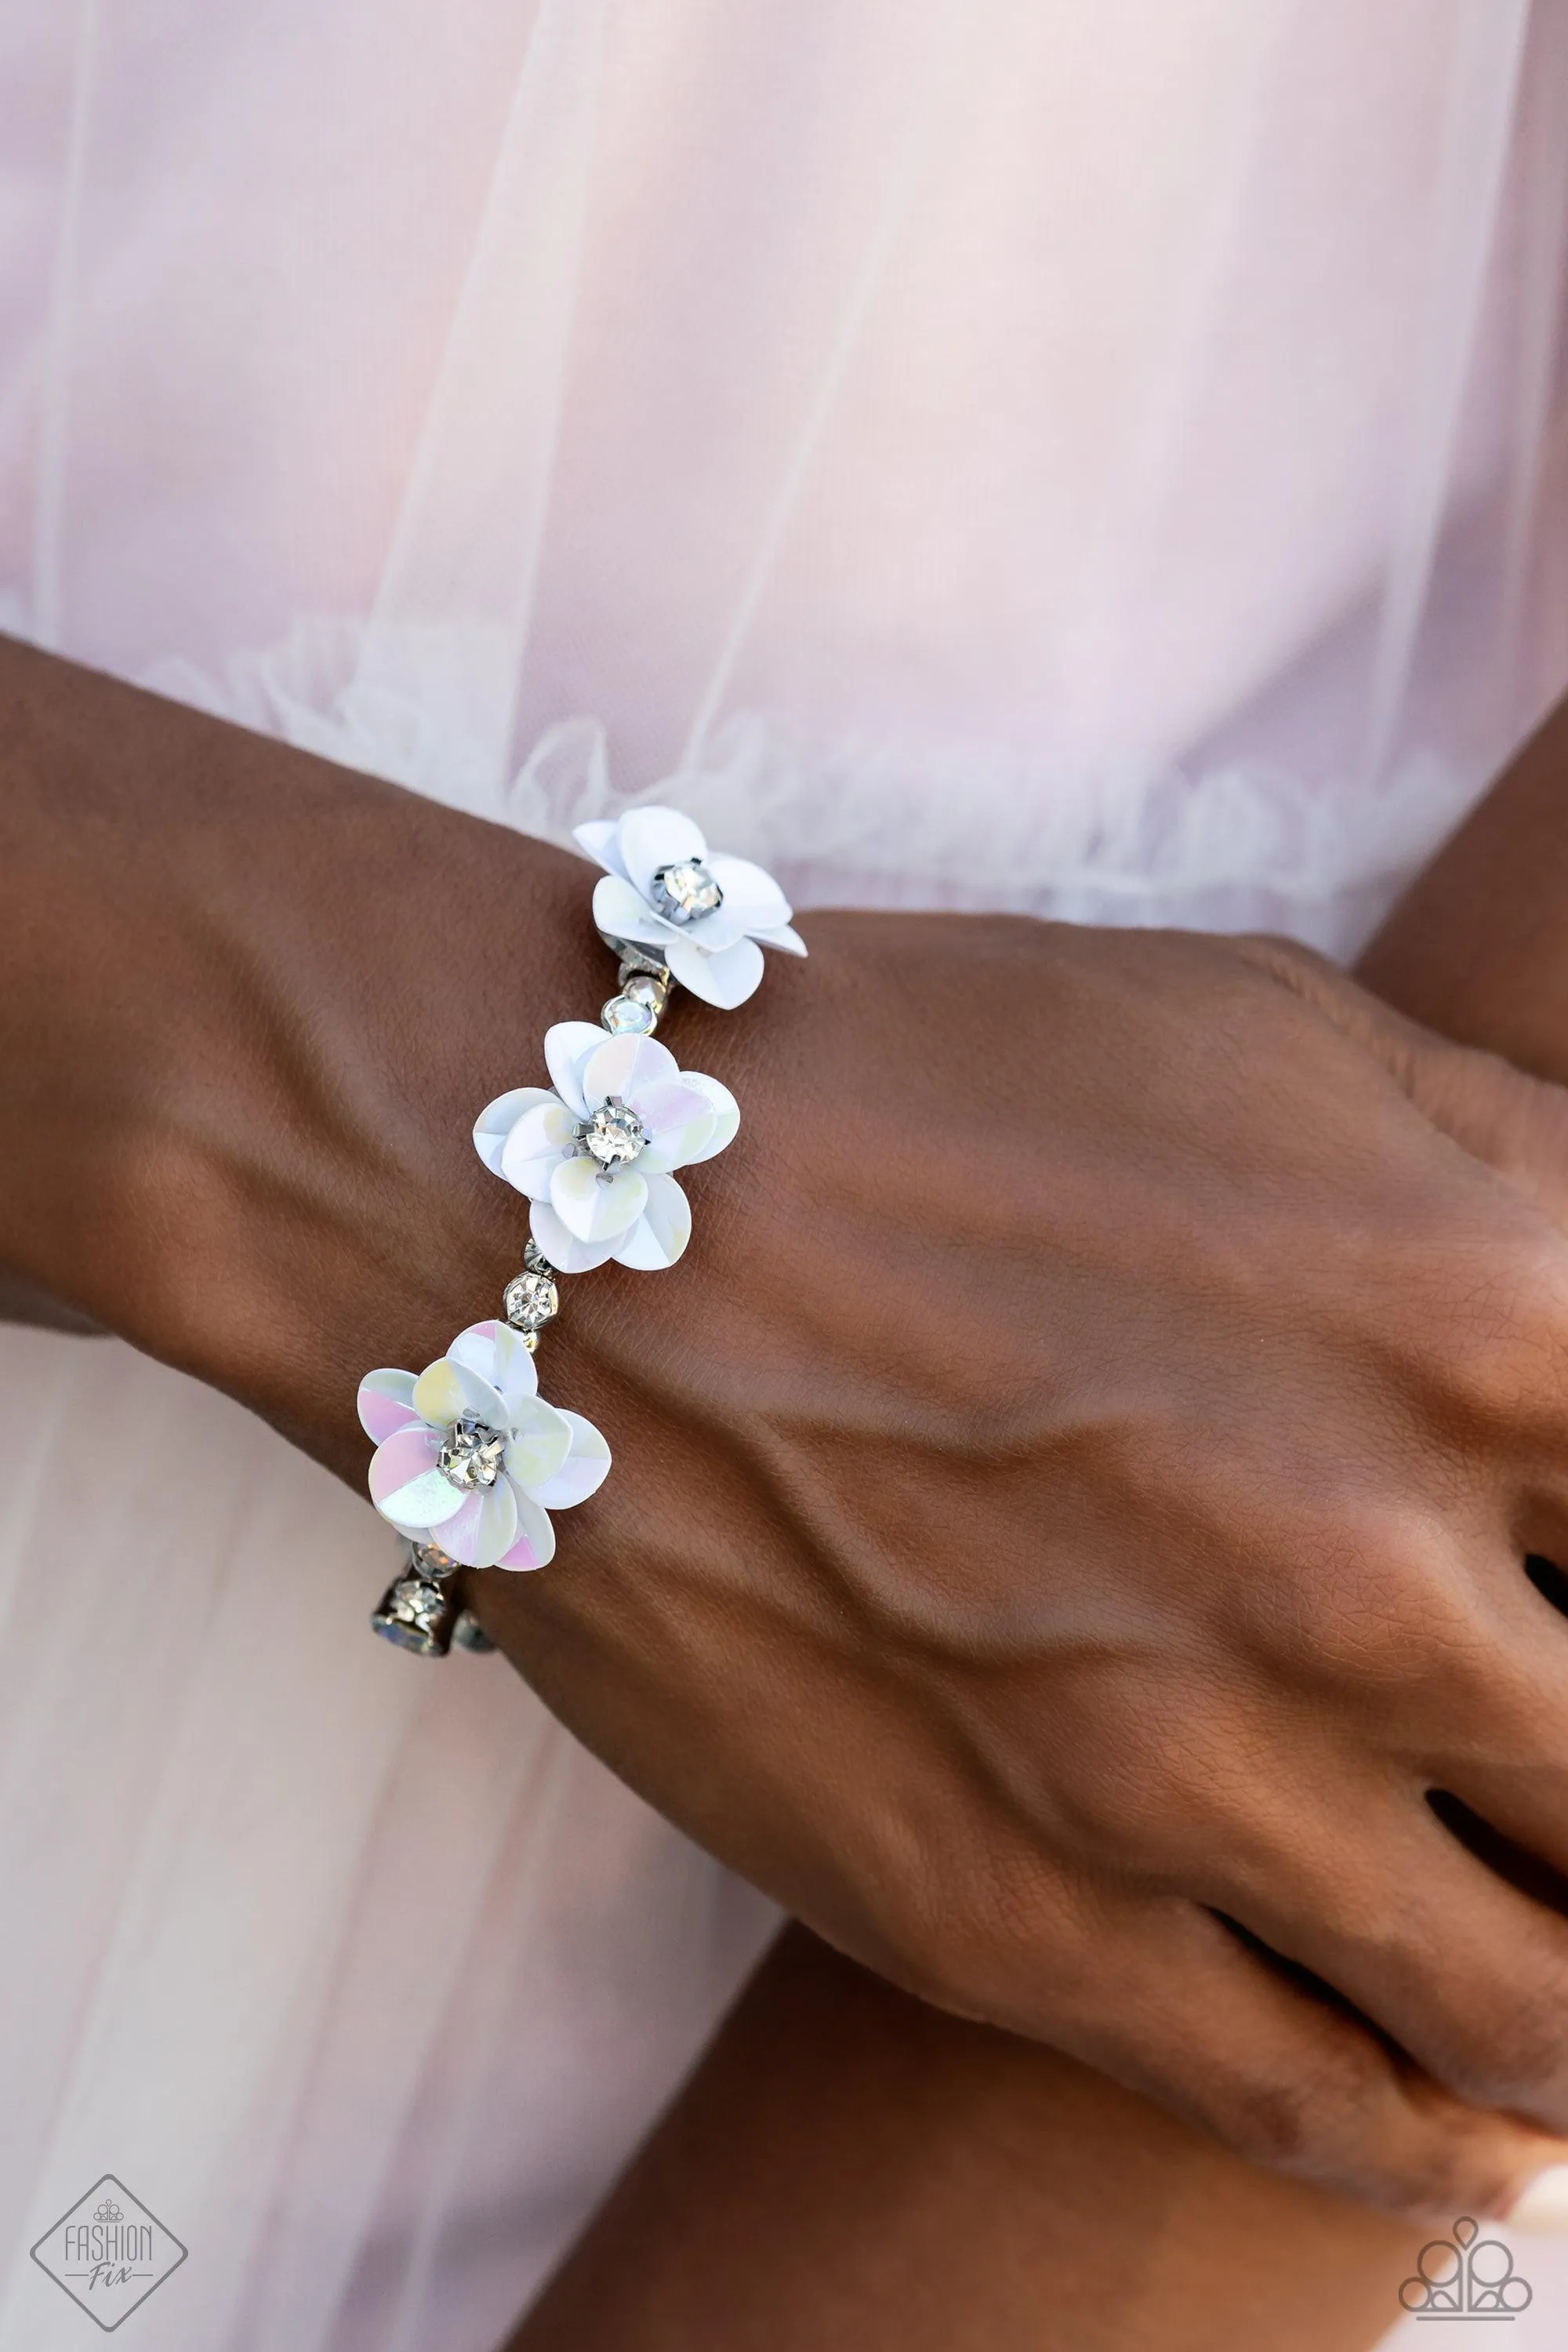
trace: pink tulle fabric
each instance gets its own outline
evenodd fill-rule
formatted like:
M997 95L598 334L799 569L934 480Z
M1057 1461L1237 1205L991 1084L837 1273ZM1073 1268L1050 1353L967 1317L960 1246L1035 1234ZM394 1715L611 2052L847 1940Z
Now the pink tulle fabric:
M548 837L663 799L779 877L790 899L1012 908L1095 920L1272 925L1348 949L1568 675L1561 305L1568 216L1568 16L1517 0L12 0L0 37L0 623L73 656ZM26 2249L105 2169L115 2169L192 2250L139 2326L169 2352L477 2352L497 2340L689 2063L773 1927L772 1913L616 1784L493 1659L419 1664L372 1643L363 1619L393 1561L374 1514L232 1407L115 1347L4 1333L0 1654L0 2007L14 2024L0 2162L0 2352L76 2347L86 2324Z

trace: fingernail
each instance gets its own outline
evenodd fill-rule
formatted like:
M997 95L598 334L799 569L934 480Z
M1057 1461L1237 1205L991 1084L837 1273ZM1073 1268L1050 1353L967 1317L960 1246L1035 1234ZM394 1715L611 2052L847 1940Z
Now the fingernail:
M1508 2223L1521 2230L1546 2232L1568 2233L1568 2162L1548 2167L1531 2180L1507 2216Z

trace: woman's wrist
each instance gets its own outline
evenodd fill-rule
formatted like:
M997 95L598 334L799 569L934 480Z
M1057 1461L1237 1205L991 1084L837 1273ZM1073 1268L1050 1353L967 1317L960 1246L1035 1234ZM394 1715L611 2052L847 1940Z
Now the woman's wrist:
M475 1162L468 1135L499 1053L519 1052L605 977L581 914L588 871L577 858L20 646L0 645L0 758L5 769L0 892L0 1080L16 1139L0 1172L0 1265L164 1358L241 1394L341 1469L359 1460L352 1404L356 1370L402 1346L430 1351L515 1269L521 1222ZM471 963L482 979L454 992L443 966L475 921L490 927Z
M1356 967L1360 980L1386 1002L1457 1042L1484 1047L1538 1076L1568 1083L1568 706L1565 699L1525 744L1483 801L1399 901Z

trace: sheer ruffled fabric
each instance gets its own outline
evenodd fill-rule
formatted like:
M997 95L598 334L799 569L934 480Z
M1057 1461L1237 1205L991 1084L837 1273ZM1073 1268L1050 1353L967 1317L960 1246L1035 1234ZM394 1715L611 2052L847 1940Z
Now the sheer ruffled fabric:
M1568 16L1556 0L16 0L0 19L0 615L40 642L545 836L658 796L779 875L791 898L1026 909L1096 920L1273 925L1347 949L1568 675L1562 296L1568 218ZM644 1811L492 1661L424 1669L363 1636L386 1552L372 1514L235 1411L118 1349L4 1334L0 1387L28 1451L1 1500L8 1643L0 1652L5 2012L25 2021L0 2150L12 2243L0 2286L0 2352L75 2344L82 2322L25 2248L106 2167L120 2170L193 2250L156 2307L166 2352L479 2352L498 2335L685 2065L770 1927L768 1910ZM118 1433L84 1468L71 1444L83 1415ZM155 1466L171 1451L207 1468L167 1492Z

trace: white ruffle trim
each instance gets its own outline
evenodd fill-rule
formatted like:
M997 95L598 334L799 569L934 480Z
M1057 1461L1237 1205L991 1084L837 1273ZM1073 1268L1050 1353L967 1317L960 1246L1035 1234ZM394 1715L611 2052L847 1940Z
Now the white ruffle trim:
M1028 912L1075 920L1285 930L1335 952L1348 952L1466 810L1480 785L1434 752L1411 754L1379 782L1301 774L1259 761L1236 761L1199 773L1149 766L1056 773L997 744L849 734L821 743L769 712L735 715L715 734L698 769L631 789L612 778L605 728L584 717L549 727L517 770L507 773L465 720L474 677L485 668L472 631L404 629L391 662L384 627L375 673L396 686L367 684L364 621L302 617L280 644L230 658L216 676L179 658L145 670L141 683L309 750L569 848L574 826L657 798L675 799L704 826L775 873L796 906L852 903Z

